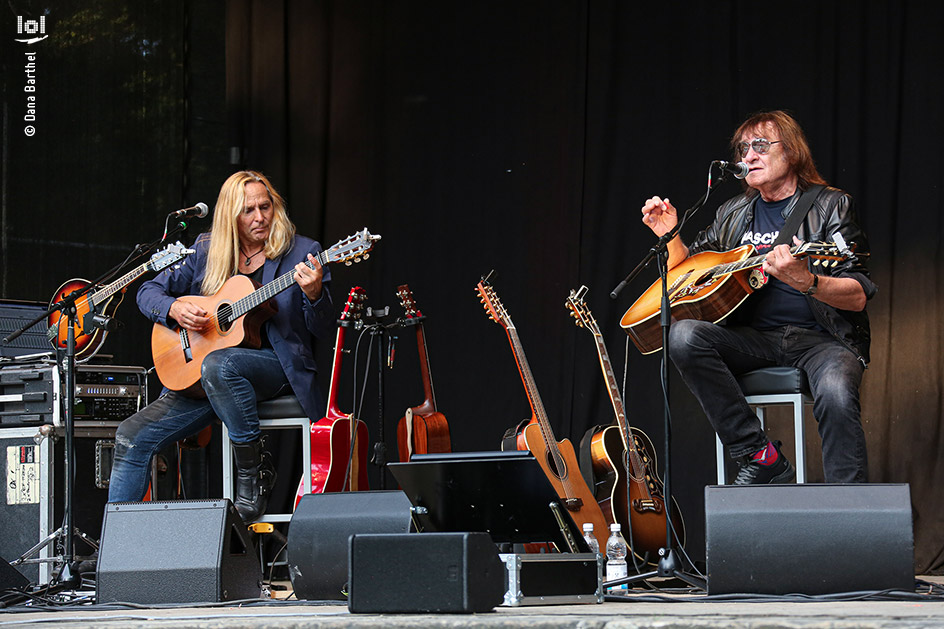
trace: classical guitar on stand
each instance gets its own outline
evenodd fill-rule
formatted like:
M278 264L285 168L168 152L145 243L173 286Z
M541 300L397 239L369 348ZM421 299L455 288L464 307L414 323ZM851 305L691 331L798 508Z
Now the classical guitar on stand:
M588 287L582 286L577 292L572 290L565 304L578 326L587 329L593 336L600 364L615 417L615 425L600 428L592 435L590 450L594 478L598 479L594 489L598 502L609 522L618 522L634 553L638 558L652 565L657 565L659 560L658 552L666 543L666 514L662 482L657 473L657 463L652 442L641 429L628 425L623 402L600 329L584 299ZM672 500L672 524L680 545L684 545L685 536L684 525L677 504Z
M368 435L366 424L352 415L344 413L338 408L338 395L345 335L347 328L355 325L360 319L367 297L363 287L353 287L350 291L338 323L326 413L325 417L312 424L310 429L312 493L323 493L347 491L362 491L368 489L367 465ZM303 483L299 482L297 499L301 498Z
M522 431L518 449L527 449L532 453L578 527L588 522L593 524L594 532L601 541L606 539L608 528L606 519L595 497L582 477L572 444L566 439L557 441L552 429L513 322L492 287L484 279L476 285L483 304L491 319L502 325L507 334L532 411L532 418Z
M425 339L423 323L425 318L417 308L413 295L408 285L404 284L398 287L397 293L405 312L405 324L415 326L424 396L424 401L418 406L408 408L397 424L397 439L400 461L408 462L413 454L451 452L451 442L448 424L444 415L437 411L437 407Z
M134 281L146 273L152 271L159 271L185 258L194 252L177 242L153 254L149 260L108 285L90 292L76 300L75 350L77 363L91 359L99 350L107 337L108 332L94 324L93 318L97 316L112 317L123 300L126 288ZM47 336L57 348L62 349L66 347L68 333L67 317L60 310L49 314ZM90 282L80 279L72 279L60 286L50 301L51 306L78 290L86 288Z
M248 276L236 275L227 280L214 296L188 296L179 298L194 303L210 313L210 327L196 332L182 328L172 329L160 324L153 325L151 345L155 368L162 384L169 389L195 396L203 396L200 380L202 362L209 353L217 349L240 346L259 348L261 342L260 325L276 312L268 300L296 284L293 269L260 288ZM316 257L321 266L334 262L353 263L369 257L369 253L380 236L371 234L365 228L319 253ZM305 264L314 269L314 264L306 260Z
M766 277L760 269L766 255L756 255L753 245L745 245L726 252L705 251L689 257L668 272L668 290L672 316L677 319L695 319L718 322L736 309L752 292L766 284ZM652 353L662 348L662 333L659 317L662 293L661 280L656 280L623 315L620 324L643 355ZM811 243L807 242L790 248L795 258L812 257L815 265L835 263L853 256L854 242L847 248L827 243ZM867 254L857 254L861 258Z

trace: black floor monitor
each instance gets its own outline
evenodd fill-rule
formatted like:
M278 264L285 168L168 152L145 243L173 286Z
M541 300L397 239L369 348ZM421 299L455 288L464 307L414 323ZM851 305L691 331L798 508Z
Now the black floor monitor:
M421 531L446 532L488 532L496 543L554 542L561 552L589 552L581 533L533 455L526 451L496 451L416 455L408 462L388 464L389 469L414 506L414 517Z

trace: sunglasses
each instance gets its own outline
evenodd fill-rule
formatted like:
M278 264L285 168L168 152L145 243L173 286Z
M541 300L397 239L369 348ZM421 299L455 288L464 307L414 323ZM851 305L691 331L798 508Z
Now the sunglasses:
M759 155L764 155L768 153L772 144L780 143L782 141L770 141L766 139L760 138L759 139L755 139L750 142L741 142L737 145L737 149L741 157L745 157L751 148Z

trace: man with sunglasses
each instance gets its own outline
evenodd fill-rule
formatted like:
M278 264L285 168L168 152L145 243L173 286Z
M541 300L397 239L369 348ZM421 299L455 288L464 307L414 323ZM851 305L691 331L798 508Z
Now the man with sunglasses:
M720 205L713 222L687 246L678 235L669 244L669 269L701 250L726 251L748 243L766 256L762 269L769 281L720 324L691 319L672 321L669 340L670 355L685 381L701 404L717 434L741 467L734 484L786 483L795 477L795 468L780 451L780 442L770 442L734 378L751 369L781 365L799 367L807 373L814 399L814 411L822 441L825 481L831 483L867 482L866 441L860 418L859 385L869 358L870 331L865 304L877 291L862 263L855 256L827 269L793 257L789 245L774 243L805 190L821 186L793 238L794 245L803 241L832 242L837 231L847 243L857 243L857 254L869 251L865 236L857 224L852 197L840 190L826 186L815 166L804 134L796 120L782 110L751 115L733 134L731 142L736 158L748 165L744 193ZM668 198L652 197L642 207L642 221L659 237L677 225L677 211Z

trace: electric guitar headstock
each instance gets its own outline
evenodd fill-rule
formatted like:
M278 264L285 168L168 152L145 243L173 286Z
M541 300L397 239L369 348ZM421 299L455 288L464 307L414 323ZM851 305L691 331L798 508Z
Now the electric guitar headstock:
M177 241L176 243L170 245L152 255L147 265L150 270L155 271L159 271L173 264L194 253L194 249L189 249L183 246L181 242Z
M360 319L367 299L366 291L362 287L354 286L350 290L347 300L339 317L339 323L343 325L350 325Z
M491 271L488 276L484 277L477 285L477 290L480 296L480 299L490 319L498 323L507 329L513 329L514 325L509 315L505 309L493 287L489 284L488 279L491 275Z
M569 309L571 316L573 316L578 327L586 327L592 334L599 334L599 328L589 308L585 303L584 298L588 291L587 286L583 285L576 291L572 289L565 303L565 307Z

